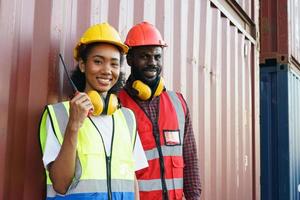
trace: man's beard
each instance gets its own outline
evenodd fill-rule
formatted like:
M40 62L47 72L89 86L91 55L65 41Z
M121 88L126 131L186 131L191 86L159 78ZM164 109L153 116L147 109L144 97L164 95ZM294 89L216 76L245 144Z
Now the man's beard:
M154 87L156 84L160 76L161 70L161 68L157 67L148 67L141 70L134 70L133 68L132 73L132 74L135 80L140 80L146 84L151 87ZM145 78L144 71L146 71L150 69L155 69L157 74L155 79L150 81Z

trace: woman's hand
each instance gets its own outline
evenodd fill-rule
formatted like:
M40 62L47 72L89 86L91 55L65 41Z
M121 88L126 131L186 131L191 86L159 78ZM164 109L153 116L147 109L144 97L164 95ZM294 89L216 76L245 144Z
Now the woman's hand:
M88 116L89 112L89 111L93 109L93 106L89 97L86 93L80 93L80 92L75 95L75 96L70 102L70 108L69 125L70 125L74 128L78 129L82 126L84 119Z

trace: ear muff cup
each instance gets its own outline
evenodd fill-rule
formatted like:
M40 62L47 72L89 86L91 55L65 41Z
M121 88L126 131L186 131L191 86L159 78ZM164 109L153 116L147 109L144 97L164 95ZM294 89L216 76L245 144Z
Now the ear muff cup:
M91 92L90 90L87 94L90 98L94 108L92 114L94 116L98 116L102 114L108 115L112 115L119 107L119 102L117 96L114 94L108 94L106 98L104 99L97 91L93 90Z
M139 99L144 100L144 101L149 99L153 97L154 96L159 96L164 90L165 89L164 84L164 80L161 76L160 78L157 83L158 84L154 87L155 89L153 94L152 91L150 87L146 84L139 80L135 80L132 84L132 88L138 93L136 94Z
M164 80L161 76L156 86L155 92L154 92L153 96L158 96L163 92L165 88Z
M94 116L98 116L103 112L105 103L102 98L100 94L97 91L93 90L92 90L87 93L87 94L90 98L91 102L92 103L94 108L92 114Z
M136 94L139 99L144 100L144 101L149 99L151 96L151 92L152 94L150 87L141 81L139 80L135 80L132 85L132 88L138 93Z
M117 97L115 94L108 94L105 101L105 106L106 104L104 114L108 115L112 115L120 106L118 105L120 105Z

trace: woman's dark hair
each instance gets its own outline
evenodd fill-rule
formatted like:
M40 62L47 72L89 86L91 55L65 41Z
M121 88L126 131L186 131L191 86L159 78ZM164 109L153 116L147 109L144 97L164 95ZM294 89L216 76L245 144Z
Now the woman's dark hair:
M85 74L80 71L79 64L77 64L76 69L72 72L71 77L71 78L79 91L82 92L84 91L86 81ZM81 45L78 50L78 54L80 59L82 59L85 64L87 61L88 56L93 48L102 43L97 42L95 43L93 43L85 45ZM118 79L116 83L108 92L111 93L116 93L124 86L125 82L125 76L124 72L120 71L120 74ZM118 48L120 53L120 65L121 67L124 60L124 56L120 48Z
M73 81L77 88L80 92L83 92L85 88L85 84L86 80L85 78L85 74L80 71L79 65L77 65L75 70L72 72L71 77L72 81Z

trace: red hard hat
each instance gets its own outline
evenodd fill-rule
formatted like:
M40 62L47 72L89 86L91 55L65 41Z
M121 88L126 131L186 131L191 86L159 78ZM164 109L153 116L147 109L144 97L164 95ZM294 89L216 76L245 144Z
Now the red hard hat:
M161 35L157 28L151 24L147 22L142 22L132 27L129 31L126 38L125 44L130 47L143 46L148 46L150 45L166 47L167 45L165 41L163 40Z

